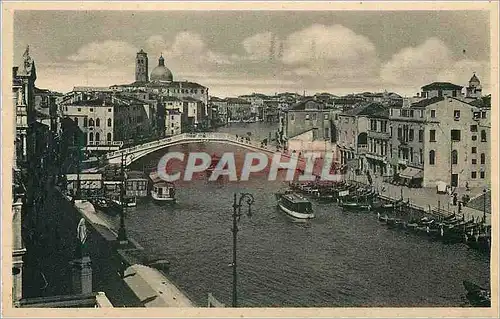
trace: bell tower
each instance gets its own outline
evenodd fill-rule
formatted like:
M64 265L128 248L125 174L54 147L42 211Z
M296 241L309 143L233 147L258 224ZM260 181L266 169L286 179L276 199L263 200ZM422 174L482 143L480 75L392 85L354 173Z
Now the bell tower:
M466 89L466 97L469 98L478 99L476 98L481 98L482 92L482 87L480 81L474 71L473 75L469 81L469 85Z
M135 80L141 82L147 82L149 81L148 76L148 58L147 53L142 50L144 49L142 49L137 53L136 60L136 67Z

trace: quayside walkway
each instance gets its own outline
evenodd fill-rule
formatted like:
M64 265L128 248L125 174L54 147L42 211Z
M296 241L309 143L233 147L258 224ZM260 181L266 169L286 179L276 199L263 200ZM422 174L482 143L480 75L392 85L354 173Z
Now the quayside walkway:
M447 194L438 194L435 188L411 188L399 186L384 182L380 176L373 176L373 184L382 196L395 200L399 199L402 196L405 201L408 199L413 206L422 210L423 211L431 211L440 215L446 216L454 213L458 214L458 206L451 205L451 196ZM466 220L473 218L477 220L481 220L485 214L486 223L487 225L491 225L491 214L489 209L485 212L467 206L463 206L460 213ZM470 190L470 194L473 198L482 192L483 189L475 188ZM368 185L367 177L363 175L355 177L357 181ZM466 192L465 189L457 189L459 197Z

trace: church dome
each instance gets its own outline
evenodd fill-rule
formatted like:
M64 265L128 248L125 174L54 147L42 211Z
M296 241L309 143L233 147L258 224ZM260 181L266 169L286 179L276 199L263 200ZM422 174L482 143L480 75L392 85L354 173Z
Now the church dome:
M173 76L171 71L165 66L164 62L164 58L160 55L158 66L153 69L150 76L150 80L153 81L172 82L173 80Z

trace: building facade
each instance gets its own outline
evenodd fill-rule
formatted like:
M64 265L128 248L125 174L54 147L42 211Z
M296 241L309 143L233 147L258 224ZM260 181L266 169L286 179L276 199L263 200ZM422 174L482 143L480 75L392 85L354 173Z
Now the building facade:
M355 108L346 110L338 115L337 130L337 147L339 155L340 164L345 165L349 163L353 163L351 168L363 170L367 168L363 154L367 153L368 145L368 132L370 123L368 117L373 114L383 111L385 109L383 105L371 102L373 103L365 103L362 105Z
M364 155L368 169L375 174L384 176L385 175L390 174L390 166L389 162L391 149L392 147L389 120L389 110L386 109L368 116L369 124L367 134L367 149Z
M226 98L227 106L227 112L229 121L240 121L249 120L252 116L252 110L251 103L243 99L237 98Z
M394 107L390 109L389 120L389 150L387 154L388 168L388 174L396 174L405 179L418 179L422 187L435 187L438 182L444 182L452 187L476 187L489 185L491 172L490 155L491 105L488 99L479 99L469 103L463 96L459 98L451 96L435 96L401 107Z
M165 136L172 136L177 135L182 133L183 122L185 122L185 119L183 117L183 113L181 112L177 109L170 109L169 111L168 109L165 118Z
M63 113L65 117L71 118L78 126L84 134L84 139L83 143L88 146L100 146L113 145L127 141L134 140L147 139L159 135L158 128L158 117L155 105L136 98L129 95L108 94L100 94L96 99L95 95L88 96L84 95L80 100L72 99L68 100L62 104Z

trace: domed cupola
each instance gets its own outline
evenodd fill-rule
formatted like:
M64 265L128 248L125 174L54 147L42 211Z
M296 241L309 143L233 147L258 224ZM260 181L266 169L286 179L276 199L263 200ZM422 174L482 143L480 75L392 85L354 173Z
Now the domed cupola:
M152 81L171 82L173 81L173 77L172 73L165 65L163 56L161 55L159 59L159 62L158 66L153 69L151 73L150 80Z

